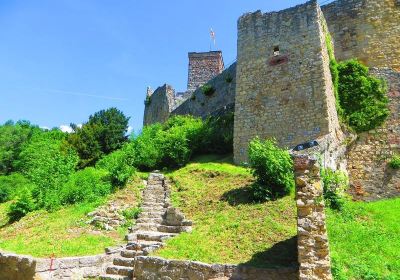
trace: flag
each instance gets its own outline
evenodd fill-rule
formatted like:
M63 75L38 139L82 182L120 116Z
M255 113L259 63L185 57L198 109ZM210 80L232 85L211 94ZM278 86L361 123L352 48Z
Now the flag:
M210 31L210 35L212 42L213 40L214 46L215 44L215 33L211 27Z

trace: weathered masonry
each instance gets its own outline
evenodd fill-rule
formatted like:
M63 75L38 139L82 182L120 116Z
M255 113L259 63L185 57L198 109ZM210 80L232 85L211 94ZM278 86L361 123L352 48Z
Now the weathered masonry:
M290 148L298 144L316 139L328 135L340 134L340 130L336 110L327 49L325 40L326 34L325 21L321 10L316 1L312 1L305 4L279 12L275 12L263 14L259 11L242 16L238 22L238 55L237 62L234 137L234 153L235 163L247 162L247 149L249 141L257 136L264 138L276 138L280 145Z
M337 59L342 60L357 58L365 64L371 67L388 67L400 72L400 1L396 0L339 0L322 7L322 9L328 24L329 30L334 39L335 53Z

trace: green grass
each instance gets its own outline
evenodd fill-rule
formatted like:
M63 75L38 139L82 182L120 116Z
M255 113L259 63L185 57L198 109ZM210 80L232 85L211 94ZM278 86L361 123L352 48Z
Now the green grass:
M229 157L219 158L211 156L197 158L192 163L183 168L168 174L173 182L172 202L184 212L187 218L193 220L195 224L192 233L185 233L167 241L167 246L155 253L166 258L195 260L210 263L244 263L255 266L263 267L296 266L296 211L294 199L291 195L273 202L253 203L249 187L255 181L247 168L233 166Z
M370 203L360 202L348 202L345 207L343 213L328 210L328 229L332 259L334 264L335 279L348 279L389 280L400 279L400 198L385 200Z
M100 230L86 224L89 219L86 215L97 207L106 202L106 199L95 203L85 203L69 206L50 213L44 210L34 211L19 221L9 225L6 214L9 203L0 204L0 250L29 255L37 257L49 257L54 253L56 257L78 256L99 254L104 252L106 247L125 243L124 237L127 232L127 227L120 227L115 231L108 232ZM140 201L140 178L136 178L133 183L126 188L118 191L107 199L121 200L134 206Z

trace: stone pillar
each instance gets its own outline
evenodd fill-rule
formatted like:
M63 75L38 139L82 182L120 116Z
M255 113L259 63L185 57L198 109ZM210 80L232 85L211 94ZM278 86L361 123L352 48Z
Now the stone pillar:
M293 155L296 183L296 197L298 217L298 248L299 280L332 280L328 238L325 221L323 193L323 188L320 176L320 168L316 159L307 155Z

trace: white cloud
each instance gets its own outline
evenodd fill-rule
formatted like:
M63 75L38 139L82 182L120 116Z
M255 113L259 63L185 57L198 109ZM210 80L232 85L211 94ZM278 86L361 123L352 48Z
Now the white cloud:
M82 128L82 124L77 124L77 126L78 128Z
M132 126L128 126L127 133L129 134L133 131L133 127Z
M62 132L71 133L73 132L73 129L68 125L60 125L60 127L59 127Z

